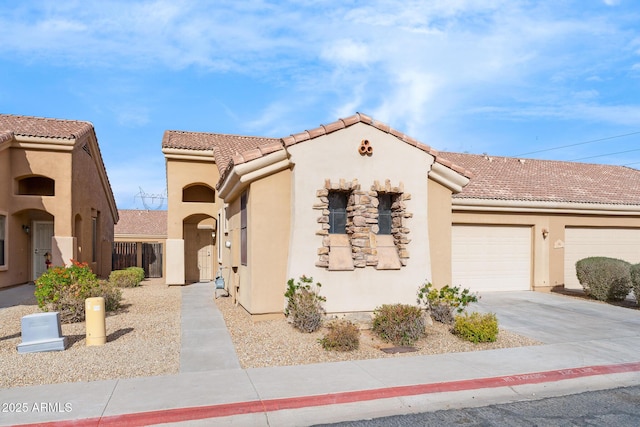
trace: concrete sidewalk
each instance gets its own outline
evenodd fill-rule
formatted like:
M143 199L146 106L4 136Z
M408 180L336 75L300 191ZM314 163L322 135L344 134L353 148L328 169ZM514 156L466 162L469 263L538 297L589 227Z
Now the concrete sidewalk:
M183 344L180 374L168 376L28 387L0 390L1 405L24 403L25 412L16 412L15 405L0 413L0 425L59 422L51 425L148 425L161 423L187 425L299 426L460 407L478 406L640 384L640 311L556 295L530 292L516 292L485 294L476 309L495 312L502 327L542 341L543 345L499 350L257 369L240 369L227 332L214 304L208 304L213 299L213 284L198 284L183 288ZM215 360L206 371L197 371L192 367L210 359ZM201 318L192 310L210 313ZM205 350L205 342L218 343Z

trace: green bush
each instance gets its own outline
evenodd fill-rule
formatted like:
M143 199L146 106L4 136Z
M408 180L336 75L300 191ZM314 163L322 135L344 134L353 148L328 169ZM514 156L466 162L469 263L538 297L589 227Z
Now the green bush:
M486 342L493 342L497 339L498 331L498 322L495 314L491 313L485 314L474 312L470 314L456 315L453 332L457 335L468 341L475 343Z
M425 335L425 320L421 309L417 306L398 304L389 305L385 304L375 310L374 314L372 330L385 341L391 342L397 345L412 345L419 339Z
M136 287L140 286L139 272L132 270L126 269L124 270L116 270L111 272L109 276L109 282L118 287L123 288Z
M105 312L110 312L118 310L121 307L122 293L121 289L108 281L100 280L97 286L91 289L91 297L103 297L105 304Z
M145 272L143 268L139 267L129 267L125 270L135 272L137 276L138 286L145 278Z
M469 304L478 301L478 294L472 294L469 289L462 289L458 286L452 287L448 285L436 290L430 282L426 282L418 291L418 297L417 302L426 308L433 319L441 323L450 324L454 322L454 312L462 313Z
M359 345L360 331L357 325L347 320L341 321L334 321L327 326L328 330L327 334L321 339L319 341L325 350L344 351L349 351L358 349Z
M631 289L630 263L618 259L603 257L591 257L580 260L576 262L576 275L586 294L593 298L601 301L614 300L623 300L629 293Z
M72 261L72 265L68 267L55 267L48 270L35 282L36 287L35 294L39 307L44 311L55 311L60 313L62 323L82 322L85 318L85 299L92 297L105 297L105 311L112 311L120 308L121 291L117 288L104 281L100 281L90 269L87 263Z
M316 283L312 288L313 278L304 276L300 277L298 282L294 282L294 279L289 279L287 283L287 289L285 296L287 299L287 305L285 309L285 314L292 322L293 326L302 331L310 333L317 331L322 326L323 316L325 312L321 304L327 300L318 294L321 283Z
M640 305L640 264L635 264L630 267L630 274L632 285L632 287L637 304Z

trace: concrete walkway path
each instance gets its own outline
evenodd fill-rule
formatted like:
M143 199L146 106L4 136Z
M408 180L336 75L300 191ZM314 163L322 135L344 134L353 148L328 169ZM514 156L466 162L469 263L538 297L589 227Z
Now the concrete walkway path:
M240 369L240 364L235 349L221 313L214 302L215 286L213 282L201 282L182 287L180 372L196 372L235 369Z
M0 403L24 403L27 411L0 411L0 425L151 425L155 424L205 426L214 425L271 426L301 426L422 411L477 406L547 397L640 384L640 311L556 295L530 292L506 292L484 295L476 310L496 312L501 326L541 341L541 345L526 347L440 355L381 359L256 369L240 369L233 363L238 359L225 338L211 338L225 332L207 316L183 314L183 331L198 349L184 347L181 356L186 359L179 375L28 387L0 390ZM212 285L196 284L184 288L183 310L209 310L215 319L217 311L208 305L212 298ZM221 346L204 350L201 341L219 342ZM199 370L210 359L220 359L206 370Z

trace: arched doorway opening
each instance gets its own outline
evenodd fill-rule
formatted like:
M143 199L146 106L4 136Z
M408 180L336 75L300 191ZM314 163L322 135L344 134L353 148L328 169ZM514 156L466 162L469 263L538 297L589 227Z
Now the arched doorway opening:
M217 251L217 238L216 234L217 226L217 221L214 217L204 214L195 214L184 219L183 224L183 230L185 254L185 283L213 281L217 271L216 255Z

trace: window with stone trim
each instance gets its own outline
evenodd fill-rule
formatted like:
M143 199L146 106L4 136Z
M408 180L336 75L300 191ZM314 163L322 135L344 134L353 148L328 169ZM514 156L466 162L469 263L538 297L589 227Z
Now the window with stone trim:
M318 249L318 259L316 266L333 270L349 270L371 266L379 270L398 269L406 265L409 257L408 247L410 230L407 221L413 215L406 211L405 201L410 200L410 194L404 192L403 183L393 187L388 179L382 185L378 180L368 189L363 189L356 179L349 181L342 178L337 182L326 179L324 187L317 191L318 202L314 204L314 209L321 210L322 214L317 220L321 227L315 234L322 236L322 247ZM344 207L345 225L342 232L343 207Z

